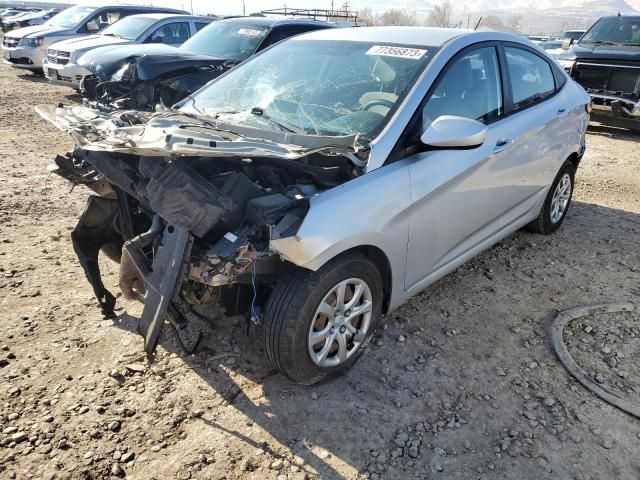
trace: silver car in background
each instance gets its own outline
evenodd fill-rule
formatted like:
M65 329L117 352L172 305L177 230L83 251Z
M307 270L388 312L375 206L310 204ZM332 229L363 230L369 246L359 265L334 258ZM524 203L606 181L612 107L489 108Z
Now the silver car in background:
M78 89L81 81L84 76L93 74L90 70L78 64L79 59L84 55L88 55L92 58L99 58L104 53L114 48L129 45L152 44L161 44L177 47L186 41L198 31L213 21L213 17L202 17L176 14L148 13L129 16L109 26L98 34L65 40L52 44L47 50L47 55L43 60L43 69L46 77L53 83L64 85Z
M60 40L94 34L98 32L126 16L143 13L161 13L186 14L186 12L168 8L120 5L104 6L79 6L69 8L48 19L44 24L20 28L7 33L3 38L2 49L4 62L14 67L35 71L42 71L42 63L49 45Z
M376 27L317 31L283 41L236 67L186 99L179 108L135 118L130 112L105 113L85 108L38 107L41 115L74 137L78 149L57 161L58 174L97 191L71 238L105 315L113 315L114 298L100 281L97 258L98 248L121 249L121 288L126 297L145 296L139 330L145 337L145 349L152 351L165 316L189 324L189 313L216 302L232 314L241 303L251 324L263 325L266 355L279 371L295 382L310 384L352 365L367 344L381 316L522 226L538 234L551 234L563 223L571 201L575 173L584 152L590 97L554 62L527 41L505 33L410 27ZM126 236L112 225L130 225Z

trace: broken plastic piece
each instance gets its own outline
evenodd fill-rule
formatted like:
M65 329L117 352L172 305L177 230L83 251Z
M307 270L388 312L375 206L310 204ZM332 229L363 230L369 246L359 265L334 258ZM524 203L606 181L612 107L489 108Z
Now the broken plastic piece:
M160 332L163 323L170 303L176 292L180 289L184 267L184 260L189 256L191 245L191 236L186 228L178 226L168 225L164 230L160 245L155 256L150 274L145 278L145 287L146 293L145 304L138 328L139 332L145 337L144 349L148 353L152 353L155 349Z

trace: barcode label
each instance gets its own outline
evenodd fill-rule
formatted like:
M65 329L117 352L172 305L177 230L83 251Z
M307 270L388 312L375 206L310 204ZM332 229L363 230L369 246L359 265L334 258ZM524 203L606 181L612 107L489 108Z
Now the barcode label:
M386 56L393 57L413 59L421 59L428 50L402 47L384 46L377 45L370 48L365 54L369 55Z

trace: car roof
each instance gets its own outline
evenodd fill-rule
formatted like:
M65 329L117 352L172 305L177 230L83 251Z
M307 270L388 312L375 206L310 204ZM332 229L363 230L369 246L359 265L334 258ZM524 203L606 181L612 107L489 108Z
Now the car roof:
M158 20L162 20L175 18L180 19L209 19L209 17L197 16L187 15L176 13L143 13L141 14L133 15L130 17L143 17Z
M631 19L640 20L640 16L636 15L613 15L609 16L605 16L600 18L600 19L609 18L618 18Z
M120 5L117 4L113 5L102 5L95 7L95 10L111 9L128 10L132 10L141 11L174 13L183 14L188 12L184 12L186 11L171 8L137 5Z
M287 25L314 25L330 27L336 26L329 22L311 19L307 18L275 17L246 16L242 17L227 18L219 21L225 23L242 23L272 27Z
M344 28L327 30L319 30L304 34L304 38L309 39L318 39L348 41L357 41L414 45L438 47L443 45L452 39L458 37L477 33L471 30L446 28L422 27L390 27L362 27Z

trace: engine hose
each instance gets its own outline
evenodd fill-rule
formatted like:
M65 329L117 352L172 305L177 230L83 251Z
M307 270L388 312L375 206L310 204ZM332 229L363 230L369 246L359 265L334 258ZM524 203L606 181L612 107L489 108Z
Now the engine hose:
M570 354L563 340L563 332L566 325L574 319L590 315L604 313L627 312L635 310L635 306L630 303L624 303L620 304L601 304L579 307L560 312L554 321L551 328L551 338L554 349L559 359L568 372L586 388L593 393L608 403L635 417L640 418L640 404L628 401L622 398L602 385L596 382L578 365Z

